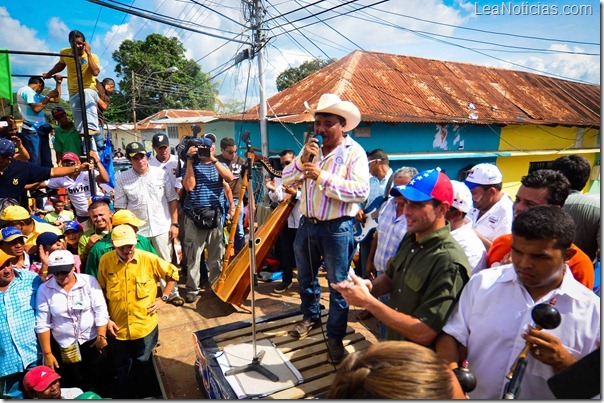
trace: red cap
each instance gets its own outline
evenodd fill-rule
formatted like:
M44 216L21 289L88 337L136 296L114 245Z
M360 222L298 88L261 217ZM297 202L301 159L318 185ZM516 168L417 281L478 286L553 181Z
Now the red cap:
M62 156L61 160L69 160L75 162L80 162L80 160L78 156L75 153L71 152L67 152Z
M42 365L33 368L26 373L23 379L23 384L26 391L33 390L37 392L42 392L48 388L54 381L60 379L60 375L47 366Z

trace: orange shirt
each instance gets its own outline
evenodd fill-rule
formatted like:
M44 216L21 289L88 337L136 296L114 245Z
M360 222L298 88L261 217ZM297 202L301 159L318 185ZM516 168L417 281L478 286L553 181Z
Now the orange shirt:
M595 273L593 264L589 257L578 247L572 243L571 248L576 250L577 252L567 263L575 279L593 291L595 280ZM511 251L512 238L512 234L507 234L497 237L494 241L491 247L488 251L488 267L492 267L494 263L499 262Z

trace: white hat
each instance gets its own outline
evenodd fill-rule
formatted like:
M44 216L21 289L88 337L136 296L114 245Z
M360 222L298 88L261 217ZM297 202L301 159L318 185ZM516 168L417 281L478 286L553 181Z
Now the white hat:
M48 257L48 269L49 273L54 274L58 272L67 271L71 270L74 266L75 263L74 258L72 253L67 250L54 250Z
M456 208L464 213L468 213L472 209L473 205L472 194L469 188L463 183L456 180L450 180L453 187L454 196L452 207Z
M475 165L469 172L466 179L464 182L470 190L480 185L493 185L502 183L502 175L499 169L495 165L487 163L483 163Z
M359 110L352 102L346 101L342 101L338 95L327 93L321 96L316 108L314 109L310 107L307 101L304 102L304 105L311 115L314 117L316 113L325 113L337 115L342 117L347 121L342 131L348 132L357 127L361 120L361 114Z

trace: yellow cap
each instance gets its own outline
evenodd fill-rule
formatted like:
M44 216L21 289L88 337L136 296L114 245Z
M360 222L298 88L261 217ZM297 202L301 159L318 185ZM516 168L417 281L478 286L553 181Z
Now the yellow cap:
M17 205L12 205L6 207L2 212L0 216L0 220L7 221L17 221L29 219L30 215L25 208Z
M146 221L139 219L134 213L129 210L120 210L113 214L112 219L112 223L113 227L124 224L129 224L139 228L146 224Z
M8 259L15 258L15 256L14 255L10 255L6 253L2 250L0 250L0 267L2 267Z
M115 247L120 247L126 245L137 245L137 238L136 234L131 226L127 225L119 225L114 227L111 234L111 238L112 242Z

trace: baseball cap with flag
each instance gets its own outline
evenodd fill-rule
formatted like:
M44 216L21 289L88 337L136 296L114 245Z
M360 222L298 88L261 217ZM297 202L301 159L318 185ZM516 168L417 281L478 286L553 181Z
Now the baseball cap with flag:
M448 202L450 206L453 202L453 189L450 180L447 175L443 173L439 167L420 172L412 178L410 182L399 191L402 196L411 201L416 202L422 202L434 199L443 202Z
M469 188L464 183L454 180L450 180L453 187L454 194L454 198L452 206L457 209L464 213L468 213L473 207L473 203L472 194Z
M74 268L75 262L74 257L72 253L67 250L56 250L51 252L48 258L48 270L50 274L55 274L59 272L65 272L69 271Z
M499 169L495 165L487 163L481 163L476 165L469 171L465 181L464 182L469 189L471 190L476 187L482 185L494 185L502 183L502 175Z

